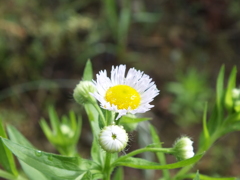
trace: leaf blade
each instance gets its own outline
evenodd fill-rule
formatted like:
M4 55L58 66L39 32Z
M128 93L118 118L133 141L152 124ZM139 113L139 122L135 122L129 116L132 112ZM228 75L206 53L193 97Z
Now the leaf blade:
M11 152L4 144L0 139L0 163L6 171L10 173L15 176L19 175L18 174L13 156ZM2 120L0 118L0 137L7 138L7 136L5 130L3 126Z
M170 164L162 165L161 164L149 161L140 158L136 158L130 157L121 161L116 164L118 166L124 166L133 168L144 169L173 169L182 167L190 165L198 161L203 155L204 154L199 154L189 159L185 160Z
M15 143L9 140L2 138L1 138L4 143L19 159L46 175L47 175L53 178L61 178L74 179L78 177L80 175L91 169L93 164L91 161L83 159L76 157L67 157L53 154L39 151L38 150L23 146Z

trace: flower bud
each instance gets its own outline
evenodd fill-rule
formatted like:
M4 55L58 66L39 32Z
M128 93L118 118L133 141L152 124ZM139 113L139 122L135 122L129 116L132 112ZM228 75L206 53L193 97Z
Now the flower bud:
M111 126L107 126L102 129L99 136L99 142L102 148L103 149L108 152L114 153L115 152L119 152L123 150L126 146L128 141L128 135L125 130L124 130L122 126L114 125L109 125Z
M192 143L193 145L193 142L189 137L185 136L182 137L176 140L173 146L173 154L177 159L179 161L183 160L188 159L194 156L193 148Z
M95 87L91 81L80 81L79 85L78 83L75 89L74 90L73 96L76 102L80 104L92 103L96 101L94 97L91 97L93 96L89 94L95 92Z
M234 88L232 91L232 96L233 104L233 108L235 112L240 112L240 89Z
M233 89L232 90L232 96L233 100L239 100L240 98L240 89L235 88Z

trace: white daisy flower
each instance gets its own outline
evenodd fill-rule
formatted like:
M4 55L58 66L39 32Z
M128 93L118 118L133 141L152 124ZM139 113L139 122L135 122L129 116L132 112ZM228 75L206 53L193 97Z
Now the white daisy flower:
M107 126L102 129L99 136L99 142L101 146L105 151L113 153L115 152L119 152L123 150L126 146L128 141L128 135L125 130L124 130L122 126L114 125L109 125L111 126Z
M149 104L153 99L153 98L159 94L159 90L157 89L155 84L149 76L145 74L141 71L139 71L134 68L129 69L125 77L126 69L126 65L121 65L116 67L112 67L111 75L110 79L107 75L106 70L100 71L97 77L96 81L93 81L96 87L97 91L91 94L99 101L102 108L119 113L117 119L124 115L128 113L134 114L139 113L143 113L149 110L154 106Z

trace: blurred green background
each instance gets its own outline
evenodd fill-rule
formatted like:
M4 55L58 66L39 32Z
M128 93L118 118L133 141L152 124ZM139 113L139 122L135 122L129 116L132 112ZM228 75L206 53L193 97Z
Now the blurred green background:
M42 150L54 152L53 148L46 140L39 126L40 117L47 117L47 107L53 104L60 115L67 114L68 110L73 109L80 114L83 109L73 101L72 93L75 86L81 78L83 69L87 59L91 59L95 73L103 69L110 70L112 65L127 64L127 68L134 67L143 71L151 76L161 91L160 95L155 100L153 110L145 115L153 117L151 123L158 127L159 133L165 146L171 146L174 140L182 134L186 134L197 139L201 129L201 121L204 102L209 101L209 112L211 108L211 103L215 96L215 85L217 74L222 64L226 64L226 75L234 65L240 66L240 0L179 0L175 1L165 0L120 0L116 1L110 0L38 0L9 0L0 2L0 116L7 124L13 124L34 144ZM206 155L197 167L201 172L209 175L230 176L240 176L240 143L238 139L239 133L234 133L222 138ZM87 120L85 120L79 149L84 156L88 157L91 144L91 137ZM142 175L150 176L148 172L126 169L126 179L134 174L135 179L144 179ZM140 128L138 137L136 132L132 132L133 138L130 149L139 147L142 143L141 138L142 129ZM160 171L151 176L156 179L162 175ZM240 82L240 74L238 74L238 85ZM170 156L169 162L174 161Z

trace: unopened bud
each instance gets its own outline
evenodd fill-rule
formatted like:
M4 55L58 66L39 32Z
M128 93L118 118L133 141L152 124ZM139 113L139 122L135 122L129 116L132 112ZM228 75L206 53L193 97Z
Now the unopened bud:
M123 150L126 146L128 141L128 135L125 130L124 130L122 126L114 125L109 125L111 126L107 126L102 129L99 136L99 142L102 148L103 149L108 152L114 153L115 152L119 152Z
M93 96L89 94L95 92L95 87L91 81L80 81L79 85L78 83L75 89L74 90L73 96L76 102L80 104L92 103L96 101L94 97L91 97Z
M189 138L190 137L184 136L180 138L176 140L176 141L173 146L174 152L173 150L173 154L177 159L177 160L181 161L182 160L188 159L194 156L193 148L192 143L193 145L193 141Z

